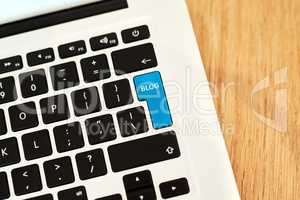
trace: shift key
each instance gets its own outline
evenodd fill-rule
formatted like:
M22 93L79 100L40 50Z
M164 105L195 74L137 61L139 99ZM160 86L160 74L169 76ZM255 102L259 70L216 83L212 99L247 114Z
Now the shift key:
M113 172L119 172L125 170L165 161L176 158L180 157L180 152L177 139L175 132L171 131L157 135L144 138L115 145L109 147L108 150L109 155L112 168Z

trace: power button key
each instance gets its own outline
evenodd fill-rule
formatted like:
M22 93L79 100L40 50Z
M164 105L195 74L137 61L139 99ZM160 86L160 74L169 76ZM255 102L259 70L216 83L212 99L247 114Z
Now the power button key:
M144 25L142 26L141 26L125 30L123 30L121 34L122 34L122 38L124 43L129 43L150 38L150 33L148 27L149 26Z

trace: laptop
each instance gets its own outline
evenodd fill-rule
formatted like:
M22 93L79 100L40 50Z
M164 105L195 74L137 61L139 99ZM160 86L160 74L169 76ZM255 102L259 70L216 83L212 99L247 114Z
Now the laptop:
M162 199L181 200L236 200L240 198L218 120L186 6L185 0L82 0L20 1L1 1L0 31L0 199L61 200L158 200Z

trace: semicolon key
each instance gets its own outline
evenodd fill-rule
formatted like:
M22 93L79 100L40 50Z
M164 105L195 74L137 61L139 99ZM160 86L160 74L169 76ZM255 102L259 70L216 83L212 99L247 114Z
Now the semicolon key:
M134 77L134 82L137 94L139 101L146 101L147 103L151 118L154 129L159 129L171 126L173 124L167 99L160 72L154 71L156 72L152 72Z

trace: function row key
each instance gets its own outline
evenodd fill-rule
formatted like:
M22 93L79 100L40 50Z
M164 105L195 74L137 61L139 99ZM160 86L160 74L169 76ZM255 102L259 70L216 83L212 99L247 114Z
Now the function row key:
M92 50L95 51L102 50L108 48L113 47L118 45L118 41L117 34L115 33L110 33L103 35L94 37L90 39L90 42Z
M128 29L121 32L123 41L125 43L129 43L150 38L150 34L149 29L147 25L142 25L144 26L140 26Z
M0 60L0 74L1 74L17 70L22 69L23 67L22 57L20 56L16 56L12 57L3 59Z
M53 62L55 59L54 51L53 48L48 48L44 49L32 52L27 54L27 61L29 66L32 67L38 65L44 64L46 63Z
M66 44L60 45L58 48L60 58L64 59L67 58L76 56L84 54L87 52L86 46L84 41L82 40L74 42L73 42Z

